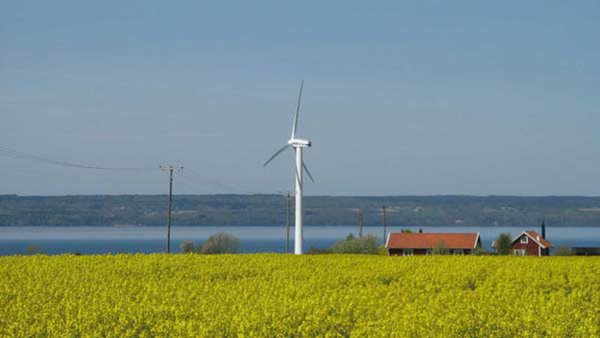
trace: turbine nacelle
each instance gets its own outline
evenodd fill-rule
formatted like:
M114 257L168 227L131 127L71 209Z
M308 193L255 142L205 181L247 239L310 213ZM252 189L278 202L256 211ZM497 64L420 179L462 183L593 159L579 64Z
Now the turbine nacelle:
M303 148L310 147L312 146L312 142L310 140L296 139L290 139L287 144L293 147L299 147Z

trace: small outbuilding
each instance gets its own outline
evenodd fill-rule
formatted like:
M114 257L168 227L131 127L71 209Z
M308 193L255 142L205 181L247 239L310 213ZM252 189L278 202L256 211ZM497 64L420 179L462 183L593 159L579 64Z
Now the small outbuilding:
M470 255L474 249L481 247L480 233L390 233L387 238L386 245L388 255L396 256L429 255L433 253L435 248L443 248L447 250L449 254L460 255Z

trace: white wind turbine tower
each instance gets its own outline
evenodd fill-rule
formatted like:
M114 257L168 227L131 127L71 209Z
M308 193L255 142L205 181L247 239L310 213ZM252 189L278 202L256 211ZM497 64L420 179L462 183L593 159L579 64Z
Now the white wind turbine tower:
M303 170L306 172L310 179L314 182L314 180L302 158L302 152L304 148L311 147L312 143L310 140L307 140L296 138L296 134L298 123L301 99L303 88L303 82L302 80L298 98L297 107L294 118L291 137L286 145L279 150L265 162L264 166L267 166L271 161L285 150L289 148L293 148L295 152L295 188L296 192L295 197L295 232L294 253L298 255L303 253L302 247L303 235L303 214L302 201L303 195L302 191L303 185Z

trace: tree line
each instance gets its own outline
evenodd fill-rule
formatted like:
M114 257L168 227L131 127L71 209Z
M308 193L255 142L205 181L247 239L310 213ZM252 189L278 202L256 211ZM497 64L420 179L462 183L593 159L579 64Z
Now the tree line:
M382 206L386 205L388 225L408 227L431 226L519 226L539 224L542 219L554 226L600 226L600 197L525 197L503 196L390 196L380 197L358 196L306 196L304 202L305 208L305 223L309 225L357 225L357 215L362 214L364 225L380 225L382 221ZM156 226L164 225L167 211L167 195L21 196L4 194L0 199L0 226L35 226L46 225L79 226L135 225ZM283 196L277 195L175 195L174 200L174 211L173 224L178 225L283 225L286 218L286 202Z

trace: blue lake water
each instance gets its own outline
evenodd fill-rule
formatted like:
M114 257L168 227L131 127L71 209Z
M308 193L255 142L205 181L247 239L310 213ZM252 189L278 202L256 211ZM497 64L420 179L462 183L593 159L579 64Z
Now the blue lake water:
M163 252L165 248L166 231L164 227L144 227L76 226L72 227L54 226L43 226L39 227L0 227L0 255L24 254L29 246L39 247L43 253L51 254L72 253L93 254L116 253L146 253ZM192 240L201 243L211 235L223 231L233 234L241 240L241 251L245 253L264 252L285 252L285 231L284 227L260 226L173 226L171 234L173 251L178 253L180 243L185 240ZM578 246L600 246L600 227L579 227L575 228L557 227L547 227L547 239L555 245ZM331 246L335 241L345 238L349 233L358 234L357 226L310 226L305 226L304 248L316 247L323 248ZM448 227L420 227L425 232L480 232L484 247L489 250L491 243L500 233L507 232L514 236L525 230L541 231L536 227L482 227L450 226ZM382 239L382 227L369 227L363 227L363 234L373 234ZM293 241L294 231L293 226L290 230L290 250L293 250ZM399 231L405 227L388 227L388 232ZM419 227L413 227L413 231L418 231Z

